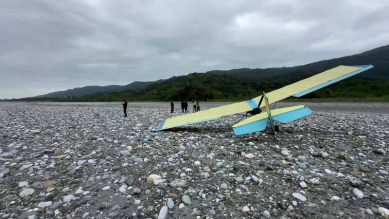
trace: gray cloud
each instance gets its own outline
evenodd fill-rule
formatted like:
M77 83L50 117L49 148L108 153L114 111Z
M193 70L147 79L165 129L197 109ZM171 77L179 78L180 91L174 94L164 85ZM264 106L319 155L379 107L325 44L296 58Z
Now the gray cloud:
M146 1L136 0L130 1L74 0L62 1L40 0L25 1L17 0L0 1L0 75L0 98L16 98L30 96L87 85L128 84L135 80L148 81L195 72L202 72L217 69L277 67L299 65L321 60L350 55L388 44L389 34L389 26L386 22L389 11L389 2L385 0L306 1L299 0L255 1L238 0L229 2L221 1Z

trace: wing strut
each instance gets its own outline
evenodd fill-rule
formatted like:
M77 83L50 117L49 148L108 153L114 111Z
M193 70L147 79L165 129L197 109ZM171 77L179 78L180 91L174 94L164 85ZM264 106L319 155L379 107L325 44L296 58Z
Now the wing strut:
M263 94L258 104L258 108L260 108L260 106L263 100L264 96Z

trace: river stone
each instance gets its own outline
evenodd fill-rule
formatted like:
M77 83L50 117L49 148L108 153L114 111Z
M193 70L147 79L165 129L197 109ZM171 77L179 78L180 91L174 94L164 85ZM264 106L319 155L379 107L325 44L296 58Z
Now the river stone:
M174 206L174 200L173 202L172 198L168 198L167 201L167 205L171 210Z
M38 205L39 208L44 208L48 207L52 205L52 202L50 201L46 202L40 202Z
M26 197L33 194L35 191L34 189L28 188L20 192L19 196L23 198L24 197Z
M291 194L294 195L292 196L300 200L301 201L305 202L307 200L306 197L299 193L295 193Z
M191 204L191 200L189 196L185 195L182 197L182 200L185 204L190 205Z
M167 218L168 209L167 206L163 206L160 210L158 217L158 219L163 219Z
M185 180L177 179L174 180L169 184L173 187L185 187L187 183L186 182Z
M21 187L27 187L28 186L28 182L26 181L21 181L23 182L19 182L18 186Z
M362 199L364 195L362 192L363 191L358 190L360 189L354 188L353 190L353 194L358 198Z
M228 187L226 183L222 183L220 186L220 189L227 189Z

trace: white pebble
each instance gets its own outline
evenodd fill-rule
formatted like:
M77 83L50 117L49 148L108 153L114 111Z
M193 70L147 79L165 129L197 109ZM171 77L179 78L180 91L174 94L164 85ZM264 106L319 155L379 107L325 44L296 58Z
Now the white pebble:
M248 154L246 154L245 157L251 159L255 157L256 156L250 153Z
M243 212L247 212L251 210L246 206L244 206L242 210Z
M284 150L280 152L285 156L289 156L290 153L288 151Z
M381 170L380 168L379 173L384 175L388 175L388 172L384 170Z
M332 201L336 201L341 199L337 196L332 196L331 199Z
M332 171L328 170L330 169L325 169L325 172L328 174L332 174Z
M263 212L263 216L266 218L271 218L270 212L266 210Z
M69 201L75 200L75 196L73 195L66 195L68 196L64 196L63 201L64 202L71 202Z
M363 199L364 194L361 192L363 191L361 191L356 188L354 188L353 191L353 193L356 197L361 199L362 197Z
M18 186L21 187L27 187L28 186L28 182L26 181L21 181L23 182L19 182Z
M379 207L378 209L382 217L383 216L384 218L388 218L389 216L389 210L383 207Z
M52 202L50 201L46 202L40 202L38 205L39 208L43 208L48 207L52 205Z
M295 193L291 194L294 195L292 196L300 200L301 201L306 201L307 200L306 197L299 193Z
M372 210L368 209L366 209L366 212L371 215L373 215L374 214Z
M19 196L21 197L25 197L33 194L35 191L34 189L29 188L27 189L26 189L20 192Z
M158 217L158 219L165 219L167 215L168 211L168 210L167 206L163 206L160 210Z
M345 175L341 173L339 173L338 172L337 177L345 177Z

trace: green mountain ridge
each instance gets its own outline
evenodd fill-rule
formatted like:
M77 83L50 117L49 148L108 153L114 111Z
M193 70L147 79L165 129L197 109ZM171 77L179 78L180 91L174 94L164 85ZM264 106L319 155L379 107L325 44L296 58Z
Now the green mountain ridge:
M60 98L75 97L79 97L98 93L117 92L119 92L127 90L132 90L142 88L154 83L163 81L164 80L160 80L156 81L150 81L146 82L140 81L136 81L126 85L122 85L95 86L91 86L79 87L63 91L59 91L33 97L34 98Z
M379 47L372 50L353 55L327 60L320 61L304 65L292 67L273 68L261 69L260 68L254 69L244 68L227 70L225 71L217 70L209 71L209 73L222 74L237 75L240 77L259 80L265 79L270 80L297 81L295 80L298 79L306 78L332 68L342 65L372 65L375 67L369 70L369 74L360 74L355 76L355 77L368 80L389 80L389 45ZM284 76L282 77L276 77L274 76Z
M185 100L190 101L195 99L202 101L239 101L251 99L262 94L262 92L269 92L287 85L291 83L286 81L254 80L231 75L220 75L209 73L193 73L186 76L182 76L171 78L159 84L153 84L141 89L119 92L91 95L74 99L73 101L95 101L99 102L110 101L120 101L123 99L130 101L181 101ZM389 81L368 81L358 78L349 78L304 96L301 98L360 98L364 99L369 98L373 98L381 100L389 101Z
M301 98L370 98L389 99L389 45L354 55L321 61L304 65L292 67L257 69L242 68L223 71L221 70L215 70L204 73L192 73L182 76L175 76L168 79L155 82L148 82L141 84L136 88L122 90L108 91L98 91L92 94L76 97L70 101L120 101L124 98L130 101L177 101L197 99L203 101L235 101L248 99L259 95L264 91L266 92L277 89L300 80L341 65L373 65L374 68L353 77L317 91ZM34 99L39 100L64 101L63 100L47 97Z

